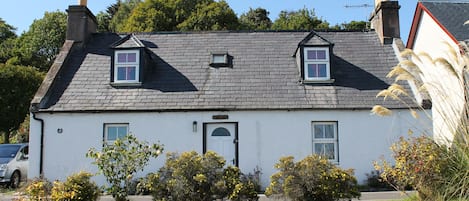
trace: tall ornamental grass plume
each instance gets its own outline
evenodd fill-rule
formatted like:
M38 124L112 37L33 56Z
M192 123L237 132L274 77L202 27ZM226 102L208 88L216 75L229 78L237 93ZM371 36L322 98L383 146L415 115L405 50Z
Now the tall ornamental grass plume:
M433 135L426 133L419 137L411 136L407 138L400 138L391 148L396 163L385 161L375 162L375 168L383 172L380 178L391 183L398 189L406 185L413 187L418 193L419 200L469 200L469 105L468 100L469 74L468 69L469 59L467 51L457 51L448 44L448 49L443 57L433 58L427 53L416 53L411 50L406 50L401 53L402 61L389 72L388 77L395 77L395 82L386 89L380 92L377 96L402 101L404 97L416 97L416 103L420 106L424 99L432 100L432 113L427 116L433 120ZM392 111L380 105L373 107L372 112L379 115L390 115ZM412 92L408 91L401 85L402 81L408 81ZM416 110L424 111L421 107L417 109L408 107L417 119Z

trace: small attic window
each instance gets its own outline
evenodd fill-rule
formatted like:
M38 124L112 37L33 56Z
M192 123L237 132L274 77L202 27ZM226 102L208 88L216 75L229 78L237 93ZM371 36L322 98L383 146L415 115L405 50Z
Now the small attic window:
M215 67L226 67L230 66L229 57L228 53L212 53L211 56L210 66Z
M304 47L303 63L304 67L304 80L309 81L321 81L330 80L330 64L329 47Z
M114 83L138 83L139 81L140 61L139 50L116 50L115 52L114 67Z

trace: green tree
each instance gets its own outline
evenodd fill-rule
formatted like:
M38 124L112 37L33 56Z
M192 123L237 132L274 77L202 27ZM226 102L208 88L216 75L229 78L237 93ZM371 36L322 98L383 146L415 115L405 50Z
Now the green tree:
M170 31L174 30L175 25L171 16L172 10L168 4L160 0L146 0L140 4L133 10L128 19L124 25L122 31L127 32L145 32L166 31Z
M329 29L329 23L318 18L315 14L313 10L308 10L306 7L297 11L281 11L277 20L275 20L272 26L272 29L277 30L303 30L324 29Z
M157 157L163 152L163 146L156 144L148 144L148 142L140 142L135 136L128 134L123 139L118 139L112 144L107 144L99 151L92 147L87 153L86 156L94 159L94 163L105 177L110 186L107 190L117 201L123 201L127 200L127 197L132 180L136 172L142 171L149 161L150 157Z
M132 12L141 2L141 0L126 0L122 1L118 0L117 4L118 4L116 11L111 17L111 19L109 23L109 30L113 31L114 32L124 32L124 28L126 24L126 23L130 16Z
M114 3L107 7L106 11L104 13L103 11L99 12L96 16L98 25L97 27L97 31L100 32L113 32L116 30L112 30L110 25L111 21L114 17L118 11L119 8L121 4L121 1L119 0L115 3Z
M16 37L15 31L16 29L12 26L8 24L0 18L0 63L5 63L12 55L11 49L14 47Z
M16 36L15 32L16 28L8 24L1 18L0 19L0 43L1 43L10 38L15 38Z
M362 30L369 29L369 23L364 21L352 21L348 23L343 23L341 27L341 29L348 30Z
M241 26L242 29L251 30L267 30L271 28L272 24L272 20L268 17L269 13L266 9L262 8L258 8L254 9L250 8L250 9L247 13L243 13L240 17L239 19Z
M197 31L218 30L234 30L238 29L239 25L238 18L234 12L229 6L226 1L222 0L201 4L196 5L196 11L183 22L177 26L180 30L184 31L193 30Z
M32 67L28 67L11 65L0 64L0 105L3 105L0 108L0 132L4 132L4 142L8 144L10 137L10 132L17 129L26 117L29 109L29 104L42 81L43 77L43 73Z
M63 44L66 36L67 14L60 11L56 11L54 12L46 12L43 17L43 18L33 21L28 30L19 37L17 41L17 46L15 52L13 53L15 56L10 63L36 67L43 71L47 71L50 67Z

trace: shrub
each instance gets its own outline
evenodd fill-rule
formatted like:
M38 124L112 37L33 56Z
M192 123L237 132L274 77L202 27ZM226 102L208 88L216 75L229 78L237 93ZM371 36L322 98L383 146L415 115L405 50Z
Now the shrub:
M214 152L209 151L202 156L193 150L192 152L185 152L180 155L173 153L168 154L165 165L155 174L149 174L149 178L152 194L155 200L176 201L183 200L202 201L226 198L233 200L258 200L257 194L254 189L254 183L241 179L241 173L237 167L230 167L224 168L225 160Z
M360 195L356 179L353 175L353 170L343 170L339 168L326 159L322 158L317 155L311 155L298 162L294 163L294 157L290 156L281 158L279 162L274 167L280 171L271 176L271 183L267 188L265 194L268 196L275 196L286 197L294 201L324 200L325 201L342 199L347 198L358 198Z
M65 200L70 201L96 201L100 193L98 187L95 182L90 181L92 174L85 172L79 172L81 173L74 174L68 177L65 182L55 181L52 190L51 198L55 201L61 201Z
M118 139L111 145L105 145L100 152L93 148L88 151L87 156L94 159L94 163L105 177L110 186L107 190L117 201L123 201L127 200L127 196L135 173L142 170L147 164L151 156L152 157L156 157L160 155L163 149L161 145L155 144L150 145L146 142L139 142L135 136L128 134L123 139Z
M384 181L381 177L381 172L378 170L374 170L369 173L366 174L367 178L366 180L366 184L363 186L362 191L379 191L394 190L394 187L388 183L388 181ZM393 181L389 181L390 183L394 184L394 182Z
M47 198L50 194L52 187L52 183L46 179L41 178L37 178L28 183L24 190L24 194L29 197L29 201L41 201L48 200L48 198Z

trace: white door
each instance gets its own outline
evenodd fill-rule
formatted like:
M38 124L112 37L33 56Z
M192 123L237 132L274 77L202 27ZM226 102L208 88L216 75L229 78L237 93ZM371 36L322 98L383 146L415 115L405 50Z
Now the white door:
M236 130L237 124L235 123L212 123L206 124L205 135L206 143L205 147L206 147L205 151L211 150L224 157L226 161L226 165L232 165L236 166L238 161L236 156L237 142Z

